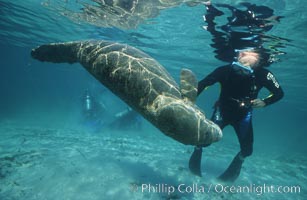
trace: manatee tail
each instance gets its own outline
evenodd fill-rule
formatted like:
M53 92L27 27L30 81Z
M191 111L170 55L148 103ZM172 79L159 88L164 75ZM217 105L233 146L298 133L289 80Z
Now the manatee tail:
M189 162L189 168L192 173L196 175L201 177L202 176L201 169L201 165L202 151L202 147L195 147L194 151L191 156Z
M39 46L38 48L32 49L31 54L32 57L37 60L45 62L62 63L73 63L78 62L76 49L77 50L80 44L80 42L72 42L68 43L55 43Z

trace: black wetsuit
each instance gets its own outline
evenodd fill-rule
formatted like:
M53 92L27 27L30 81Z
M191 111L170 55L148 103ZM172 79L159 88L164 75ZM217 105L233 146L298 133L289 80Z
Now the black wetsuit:
M283 97L283 91L273 74L268 70L264 68L259 68L253 71L237 63L235 63L224 66L218 68L198 83L198 94L200 94L205 88L218 82L221 84L221 91L218 103L222 119L216 122L222 129L228 125L233 125L239 140L241 149L241 155L244 157L248 156L252 154L253 146L252 110L251 104L251 100L256 99L261 88L265 87L269 90L271 94L263 100L267 106L279 100Z

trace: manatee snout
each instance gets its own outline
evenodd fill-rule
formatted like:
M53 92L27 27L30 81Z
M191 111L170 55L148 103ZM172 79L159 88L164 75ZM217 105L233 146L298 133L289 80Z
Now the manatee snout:
M174 102L160 110L159 115L159 120L158 122L167 134L167 135L184 144L191 145L206 145L220 140L222 136L222 132L218 126L211 121L206 118L203 113L199 112L199 110L194 108L195 107L191 105L178 102Z

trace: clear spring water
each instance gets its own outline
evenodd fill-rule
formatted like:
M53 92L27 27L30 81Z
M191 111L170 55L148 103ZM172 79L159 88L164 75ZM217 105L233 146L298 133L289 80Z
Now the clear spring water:
M205 10L203 5L190 7L184 4L171 6L161 10L149 9L154 14L133 28L102 27L101 23L94 20L85 20L79 14L87 4L95 5L94 1L62 1L18 0L12 1L0 0L0 56L1 60L0 87L0 159L1 163L0 192L0 199L168 199L201 199L213 197L217 199L250 199L260 197L255 193L239 193L232 195L225 193L184 193L168 194L164 192L139 192L142 184L166 184L170 186L202 184L207 188L214 182L214 177L223 171L237 151L238 145L232 129L227 127L224 132L224 140L209 148L203 165L204 177L198 178L189 173L187 166L188 159L193 147L181 145L165 136L143 120L143 128L139 130L102 130L94 134L80 126L80 99L85 89L89 88L96 93L97 97L107 108L104 118L111 118L126 108L125 104L109 92L78 65L40 63L30 57L30 50L38 45L53 42L92 39L105 39L129 44L146 52L159 62L178 80L181 68L186 67L194 71L199 80L222 63L215 59L210 45L212 36L201 27L205 25L202 16ZM244 185L250 184L261 185L265 184L289 186L301 185L301 193L262 194L263 199L306 199L306 157L307 147L305 138L307 105L306 66L306 27L307 21L305 0L263 1L249 1L274 8L275 14L285 16L268 34L293 40L283 49L287 54L281 56L281 61L269 67L278 78L285 92L285 97L279 102L267 108L255 111L254 118L255 146L254 155L247 160L240 178L236 183ZM215 86L210 88L199 97L197 104L210 116L212 111L211 107L217 97L219 90ZM234 4L238 1L215 1ZM151 6L155 9L156 1L144 1L153 2ZM139 187L138 192L130 188L135 186Z

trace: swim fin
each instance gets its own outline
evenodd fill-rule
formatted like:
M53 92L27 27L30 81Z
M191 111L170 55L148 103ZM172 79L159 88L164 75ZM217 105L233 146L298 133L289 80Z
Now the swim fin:
M192 173L196 175L201 177L202 176L201 169L201 165L202 151L202 147L197 147L197 145L194 149L194 151L191 156L189 162L189 168Z
M234 182L238 177L240 173L242 165L244 161L244 158L242 158L240 151L235 157L225 172L218 177L219 180L226 182Z

